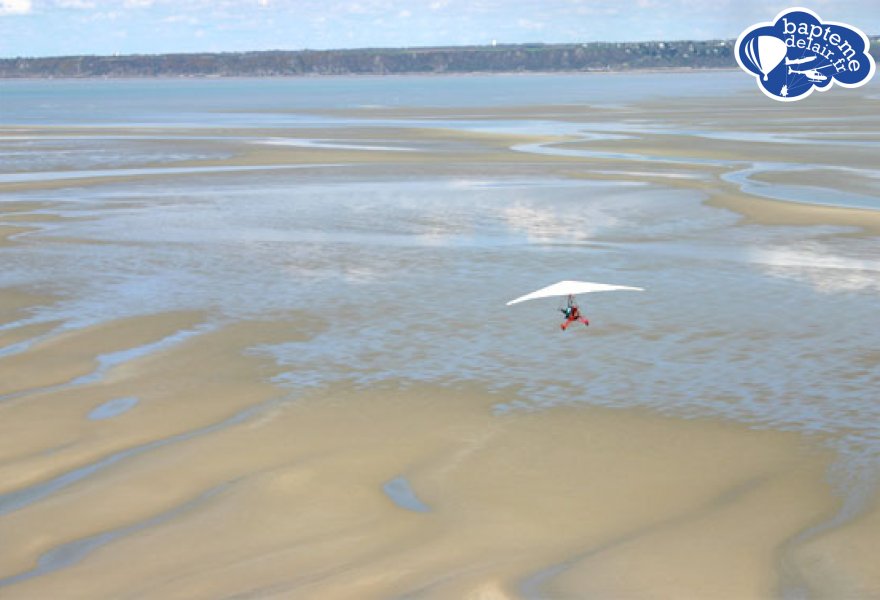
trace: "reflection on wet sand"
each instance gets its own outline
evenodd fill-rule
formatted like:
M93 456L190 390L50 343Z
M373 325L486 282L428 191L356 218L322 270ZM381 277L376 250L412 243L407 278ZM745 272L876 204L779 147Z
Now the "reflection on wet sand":
M15 541L0 545L0 594L26 598L147 596L446 597L765 597L777 595L871 596L880 593L880 572L871 552L880 539L876 486L877 443L875 322L877 210L873 209L876 140L857 131L877 127L871 102L815 98L785 115L750 98L733 98L723 108L692 100L624 105L316 110L309 117L237 114L234 125L2 127L0 146L0 244L0 539ZM553 306L504 312L500 306L517 292L571 276L644 285L652 294L619 303L590 300L591 330L560 336ZM120 161L96 150L104 144L127 149ZM27 169L32 142L47 156ZM849 208L831 191L866 201Z

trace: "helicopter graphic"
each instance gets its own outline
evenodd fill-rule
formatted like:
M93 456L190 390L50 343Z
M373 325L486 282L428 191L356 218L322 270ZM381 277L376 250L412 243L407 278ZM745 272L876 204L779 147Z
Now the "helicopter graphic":
M828 76L819 72L822 69L832 66L832 63L821 67L799 70L793 69L790 65L788 68L788 75L797 74L804 75L810 82L817 83L823 82L827 80Z

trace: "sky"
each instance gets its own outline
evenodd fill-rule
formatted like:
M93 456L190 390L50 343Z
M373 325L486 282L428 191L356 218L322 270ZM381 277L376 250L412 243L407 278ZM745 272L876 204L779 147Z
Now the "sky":
M870 35L880 34L880 0L826 0L777 2L769 0L238 0L0 0L0 57L189 52L212 52L280 49L284 50L455 45L538 42L554 43L736 38L745 28L760 21L771 20L780 11L795 4L811 8L824 19L852 24Z

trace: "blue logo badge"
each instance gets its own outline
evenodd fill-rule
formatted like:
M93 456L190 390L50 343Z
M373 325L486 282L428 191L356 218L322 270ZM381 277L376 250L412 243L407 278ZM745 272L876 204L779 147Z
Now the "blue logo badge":
M867 83L875 73L875 63L869 52L869 40L861 30L843 23L829 21L825 22L813 11L803 8L790 8L778 14L773 22L758 23L740 34L735 47L735 56L741 68L755 77L762 92L771 98L781 101L795 101L809 96L813 90L826 91L836 83L844 87L858 87Z

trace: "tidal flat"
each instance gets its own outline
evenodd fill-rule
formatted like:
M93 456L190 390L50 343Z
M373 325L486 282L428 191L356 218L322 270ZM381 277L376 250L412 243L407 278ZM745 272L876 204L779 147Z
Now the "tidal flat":
M873 90L837 90L784 106L766 99L742 73L666 73L659 88L657 74L477 76L432 78L162 81L144 98L141 81L0 82L5 102L0 119L0 540L0 596L14 598L194 597L449 598L712 597L870 597L880 594L880 569L871 554L880 543L880 353L878 349L880 277L880 110ZM512 298L565 278L645 287L644 293L596 294L579 298L591 325L560 332L556 300L504 306Z

